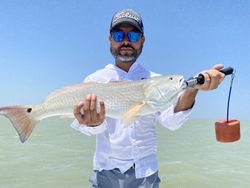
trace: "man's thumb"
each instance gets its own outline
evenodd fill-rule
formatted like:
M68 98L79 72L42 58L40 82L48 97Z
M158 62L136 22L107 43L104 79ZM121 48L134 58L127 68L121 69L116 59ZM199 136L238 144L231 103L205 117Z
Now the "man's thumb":
M223 68L225 66L222 64L217 64L213 66L212 69L214 69L219 70Z

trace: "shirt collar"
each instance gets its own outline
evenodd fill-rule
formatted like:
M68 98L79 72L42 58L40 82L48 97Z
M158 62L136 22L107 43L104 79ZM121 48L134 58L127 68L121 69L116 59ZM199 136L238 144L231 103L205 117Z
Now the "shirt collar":
M135 62L131 65L131 66L128 72L125 71L121 69L114 64L109 64L104 68L111 69L127 74L130 74L134 72L135 72L136 69L140 66L139 63Z

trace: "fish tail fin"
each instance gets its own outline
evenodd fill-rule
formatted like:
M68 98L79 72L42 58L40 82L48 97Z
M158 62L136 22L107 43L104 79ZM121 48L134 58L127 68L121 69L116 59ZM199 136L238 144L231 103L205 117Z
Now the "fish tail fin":
M27 106L29 105L25 106L12 106L4 107L0 108L0 114L5 116L9 119L16 130L18 132L20 140L23 143L27 140L31 133L32 133L33 129L38 122L39 120L38 118L34 116L33 112L33 108L36 106L34 105Z

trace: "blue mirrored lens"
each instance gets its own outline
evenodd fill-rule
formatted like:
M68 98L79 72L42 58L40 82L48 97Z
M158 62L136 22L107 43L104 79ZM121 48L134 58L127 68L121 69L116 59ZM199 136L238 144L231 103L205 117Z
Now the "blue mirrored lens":
M113 39L117 42L122 42L124 38L124 32L122 31L114 31L112 34Z
M131 42L137 42L139 39L141 35L141 33L135 31L131 31L127 33L128 40Z
M131 42L137 42L141 36L141 33L136 31L129 31L127 34L128 41ZM124 31L113 31L112 34L113 39L117 42L122 42L124 39L125 35Z

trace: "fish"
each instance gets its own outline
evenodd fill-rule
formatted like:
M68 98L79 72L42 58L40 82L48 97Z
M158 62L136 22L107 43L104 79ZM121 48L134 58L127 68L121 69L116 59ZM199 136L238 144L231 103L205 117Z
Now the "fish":
M101 83L91 82L74 84L60 88L51 93L44 99L42 103L38 104L25 105L7 106L0 108L0 115L4 115L9 119L16 130L22 143L23 143L28 139L37 123L42 120L53 116L70 117L74 118L73 111L74 107L88 94L93 93L97 95L97 104L101 101L104 101L105 105L105 116L113 118L120 119L124 126L125 127L129 126L139 118L143 116L162 111L170 107L174 102L177 96L183 89L184 79L182 75L167 75L163 76L158 76L141 80L128 80L105 83ZM97 106L97 111L99 111L99 104Z

